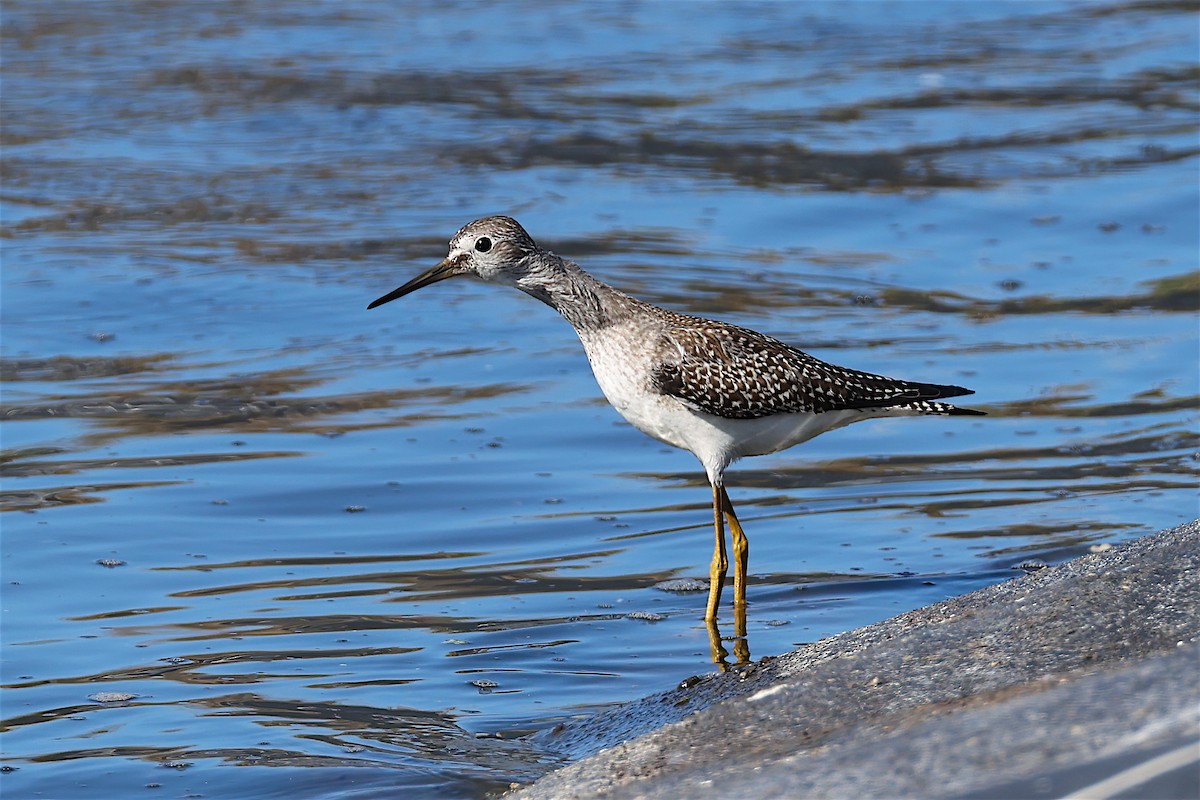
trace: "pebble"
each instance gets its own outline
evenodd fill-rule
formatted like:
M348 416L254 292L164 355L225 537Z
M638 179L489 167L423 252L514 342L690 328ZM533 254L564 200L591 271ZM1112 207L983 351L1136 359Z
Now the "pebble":
M88 695L88 699L102 703L109 703L122 702L137 698L141 696L135 693L112 691L103 691Z
M706 591L708 587L707 583L691 579L673 579L657 583L652 588L662 591L680 593L688 593Z

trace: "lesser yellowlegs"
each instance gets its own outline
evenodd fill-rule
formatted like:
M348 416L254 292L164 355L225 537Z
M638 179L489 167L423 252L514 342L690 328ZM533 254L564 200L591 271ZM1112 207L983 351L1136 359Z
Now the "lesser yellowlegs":
M573 326L582 343L598 383L611 405L638 429L655 438L693 453L703 465L712 488L715 542L705 619L715 620L728 565L723 522L729 522L735 563L734 606L743 621L749 544L723 484L725 469L739 457L767 454L799 444L829 430L872 417L920 415L980 415L985 413L953 406L938 399L974 393L963 387L904 381L828 364L766 335L734 325L669 311L629 296L595 278L574 263L538 246L514 218L494 216L470 222L451 238L446 259L367 306L373 308L450 277L468 275L517 288L553 307Z

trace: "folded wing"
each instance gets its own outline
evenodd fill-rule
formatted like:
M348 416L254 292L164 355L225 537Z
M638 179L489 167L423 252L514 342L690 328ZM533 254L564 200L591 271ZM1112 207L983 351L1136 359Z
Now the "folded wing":
M652 371L652 383L659 392L676 398L695 409L721 417L750 419L784 413L810 412L817 413L846 409L864 409L912 406L914 410L936 413L980 413L928 401L974 393L962 387L904 381L829 364L772 338L744 328L687 317L687 324L670 327L661 344L661 360Z

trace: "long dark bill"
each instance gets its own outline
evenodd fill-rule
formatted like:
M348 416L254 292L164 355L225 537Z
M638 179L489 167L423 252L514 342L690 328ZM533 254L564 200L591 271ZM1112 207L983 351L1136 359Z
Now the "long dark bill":
M399 298L419 289L432 284L463 273L458 261L447 258L437 264L396 289L370 303L367 308L371 309Z

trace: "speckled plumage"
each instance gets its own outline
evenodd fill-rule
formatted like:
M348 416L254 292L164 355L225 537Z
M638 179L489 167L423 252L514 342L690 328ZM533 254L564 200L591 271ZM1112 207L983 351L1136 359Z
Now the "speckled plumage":
M840 410L882 408L900 406L929 413L951 413L953 407L930 400L971 393L960 387L908 382L828 364L778 340L738 326L668 312L663 315L664 355L651 374L656 389L706 413L734 419L756 418L784 413L822 413Z
M739 457L776 452L832 429L875 416L983 414L947 404L940 399L973 393L962 387L899 380L829 364L769 336L738 326L669 311L631 297L591 276L577 265L539 247L513 218L498 216L477 220L461 228L450 241L449 254L441 263L369 305L374 307L446 278L467 274L520 289L556 309L576 329L601 389L614 408L640 430L660 440L692 452L700 460L713 487L718 550L714 558L707 619L714 618L725 568L722 517L730 522L739 569L735 577L735 604L743 603L747 545L722 483L725 469Z

